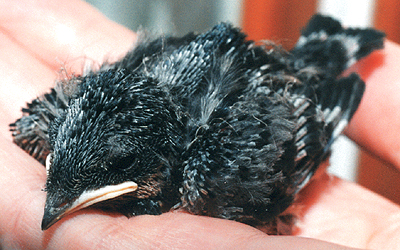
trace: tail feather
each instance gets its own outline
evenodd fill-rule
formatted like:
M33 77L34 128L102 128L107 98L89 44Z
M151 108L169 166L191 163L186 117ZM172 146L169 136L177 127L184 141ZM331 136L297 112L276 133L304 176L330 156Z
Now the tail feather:
M351 74L350 76L339 79L335 81L325 81L318 86L316 93L317 105L309 105L304 110L304 104L295 101L295 113L301 112L298 121L298 127L296 137L297 154L295 158L296 165L295 170L296 181L297 191L303 187L314 173L319 164L328 156L331 145L343 131L353 116L359 105L365 88L364 83L357 74ZM307 100L303 97L302 100Z
M357 74L354 73L347 77L341 78L334 82L325 84L318 90L317 96L320 96L321 101L319 105L321 110L323 111L324 117L328 132L331 136L328 143L327 148L342 132L355 113L361 101L365 89L365 85L364 83Z
M357 74L353 73L347 77L338 78L343 71L361 58L375 50L383 47L384 33L370 29L344 29L339 22L331 18L320 15L315 15L304 29L298 42L291 52L292 67L296 71L298 76L306 85L296 89L292 95L292 101L294 108L293 114L298 117L298 127L295 142L297 153L295 160L294 178L296 187L295 192L301 189L308 181L318 166L329 154L331 145L343 131L352 118L360 103L365 87L364 83ZM303 78L303 72L307 73ZM312 73L307 75L308 71Z
M339 22L329 17L317 14L310 21L307 26L303 29L302 34L295 47L291 52L293 56L293 65L294 69L299 71L306 68L314 67L324 75L331 77L336 77L345 69L349 67L361 58L368 55L373 51L383 47L383 43L384 33L371 29L344 29Z

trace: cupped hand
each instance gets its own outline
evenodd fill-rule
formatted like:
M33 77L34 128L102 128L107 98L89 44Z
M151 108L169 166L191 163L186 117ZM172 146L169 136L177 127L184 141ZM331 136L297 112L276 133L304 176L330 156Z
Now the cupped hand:
M21 115L20 109L29 101L48 90L59 76L61 67L69 74L79 74L88 60L97 66L106 60L110 62L118 59L133 46L135 39L134 33L106 19L94 9L85 3L77 0L65 1L16 1L0 1L0 113L0 213L0 249L147 249L151 248L204 249L322 249L346 249L346 247L392 249L400 248L400 210L398 206L359 186L324 174L314 180L301 194L300 204L302 215L298 224L297 236L269 236L254 228L237 222L187 214L180 212L172 212L157 216L139 216L128 219L122 215L110 214L88 208L66 217L46 231L41 231L40 227L45 199L44 185L46 177L45 168L12 143L8 125ZM395 68L400 58L400 46L388 42L385 50L374 54L355 66L367 82L367 90L360 108L347 132L349 136L374 153L400 167L400 143L396 136L400 130L400 72Z

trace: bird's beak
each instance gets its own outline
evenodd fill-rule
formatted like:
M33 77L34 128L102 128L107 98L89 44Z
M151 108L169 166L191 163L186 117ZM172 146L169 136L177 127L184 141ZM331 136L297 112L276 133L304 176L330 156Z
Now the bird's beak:
M43 218L42 220L41 229L44 230L48 229L51 226L65 216L83 208L90 206L99 202L117 197L130 192L137 190L138 186L135 182L128 181L117 185L111 185L101 188L95 190L87 191L83 192L79 197L70 202L66 202L61 198L55 194L48 193L47 195Z

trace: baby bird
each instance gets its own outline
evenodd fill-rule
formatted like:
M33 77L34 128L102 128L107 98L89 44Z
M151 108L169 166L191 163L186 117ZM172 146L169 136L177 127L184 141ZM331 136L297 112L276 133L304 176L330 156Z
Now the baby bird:
M61 82L49 93L32 101L23 111L25 115L10 126L16 143L46 166L47 178L45 189L47 196L41 228L46 230L64 216L82 208L93 205L129 216L148 214L157 215L172 209L182 209L194 214L230 219L256 226L276 226L276 220L294 201L298 192L303 188L329 153L332 142L339 136L354 114L361 100L365 85L356 73L343 77L341 73L358 60L383 46L384 34L372 29L344 29L339 22L331 18L317 14L311 19L294 48L288 52L270 42L258 43L247 40L245 34L228 24L222 22L203 34L190 33L182 37L165 36L157 38L142 37L133 50L116 63L103 65L101 69Z

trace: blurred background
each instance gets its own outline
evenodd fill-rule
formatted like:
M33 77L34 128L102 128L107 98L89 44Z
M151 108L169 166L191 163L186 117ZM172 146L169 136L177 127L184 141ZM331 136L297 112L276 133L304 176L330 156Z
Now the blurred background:
M400 43L400 16L397 12L400 8L400 1L396 0L307 0L303 1L291 0L199 0L85 0L93 5L109 18L133 30L144 29L157 33L171 33L177 35L182 35L191 31L203 31L222 21L227 21L243 28L250 38L254 40L263 40L267 39L282 44L284 48L289 49L293 46L300 35L300 31L312 14L318 12L330 15L342 21L345 26L372 27L385 31L389 39ZM330 172L342 178L356 182L400 204L400 173L392 166L383 162L360 149L343 135L334 145L332 154Z

